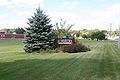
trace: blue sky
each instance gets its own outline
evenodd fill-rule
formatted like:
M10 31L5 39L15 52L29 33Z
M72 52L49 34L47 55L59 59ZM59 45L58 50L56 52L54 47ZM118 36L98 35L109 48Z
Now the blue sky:
M28 21L27 18L31 17L35 11L36 7L37 8L39 4L41 7L51 19L52 21L50 22L54 25L57 21L58 23L62 17L63 20L66 20L68 24L75 24L75 26L71 28L75 30L84 29L93 29L97 28L100 29L104 29L109 30L109 26L111 22L112 24L112 29L114 30L118 29L118 27L120 23L120 0L0 0L0 29L5 28L11 28L24 27L28 27L27 23L26 22Z

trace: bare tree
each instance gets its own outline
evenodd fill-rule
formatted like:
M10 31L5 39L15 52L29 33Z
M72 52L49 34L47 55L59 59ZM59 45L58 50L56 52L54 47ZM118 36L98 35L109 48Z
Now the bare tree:
M71 28L75 25L73 24L67 24L65 19L65 21L64 22L61 18L60 21L60 22L55 24L55 28L54 32L56 33L58 37L61 37L67 35L67 36L71 36L70 29L71 31Z

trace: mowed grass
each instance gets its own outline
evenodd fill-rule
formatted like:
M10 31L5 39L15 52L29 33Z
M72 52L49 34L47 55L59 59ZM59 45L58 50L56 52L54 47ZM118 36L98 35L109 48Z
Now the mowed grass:
M0 80L120 80L120 49L117 48L117 44L116 42L100 41L80 40L80 42L90 46L91 50L91 51L83 53L73 53L75 54L63 53L43 54L35 53L29 54L25 53L23 49L23 45L22 40L4 39L0 39Z

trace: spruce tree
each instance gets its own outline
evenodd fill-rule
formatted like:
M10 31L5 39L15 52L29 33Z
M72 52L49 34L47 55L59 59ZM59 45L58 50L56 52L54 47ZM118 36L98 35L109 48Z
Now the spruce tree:
M24 42L25 46L24 44L24 50L29 53L33 52L38 51L41 49L49 49L47 48L51 49L52 48L54 39L53 38L52 33L51 31L53 26L50 24L50 20L51 21L49 17L48 18L48 14L47 16L44 11L39 8L41 7L37 8L35 13L33 14L35 15L30 17L32 18L28 18L28 22L29 20L28 25L31 27L26 28L26 38Z

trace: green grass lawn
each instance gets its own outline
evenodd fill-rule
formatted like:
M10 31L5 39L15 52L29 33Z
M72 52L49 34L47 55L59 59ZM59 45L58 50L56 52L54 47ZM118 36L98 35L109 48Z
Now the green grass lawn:
M83 53L76 53L72 54L66 53L61 53L45 54L41 54L37 53L29 54L25 53L23 49L23 45L22 40L4 39L0 39L0 80L120 80L120 49L117 48L117 42L97 41L81 40L79 41L85 44L90 45L91 51Z

